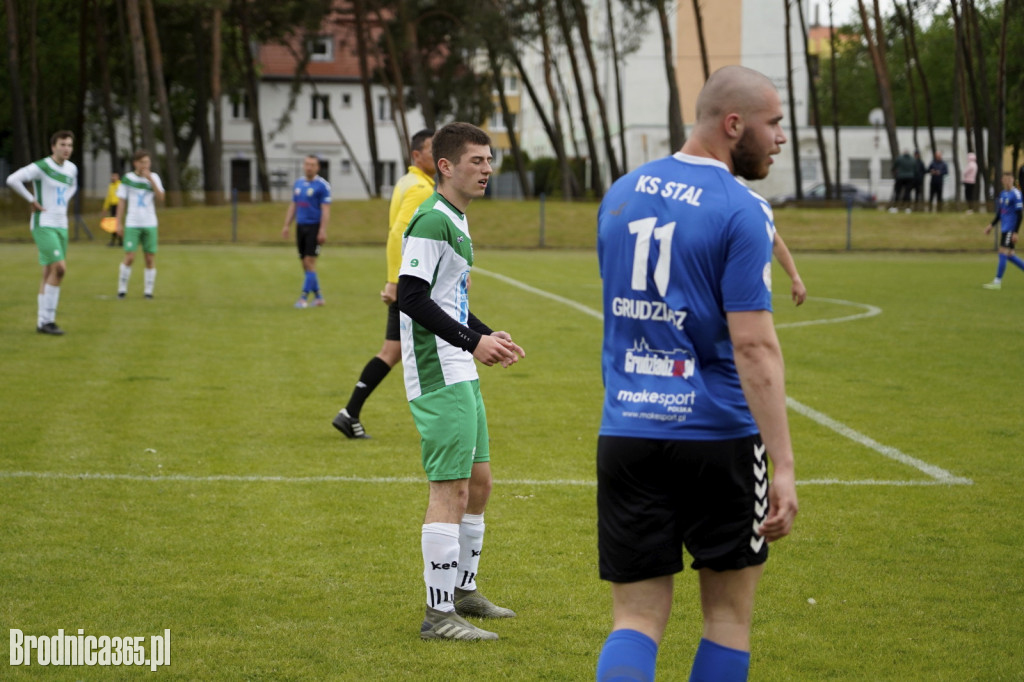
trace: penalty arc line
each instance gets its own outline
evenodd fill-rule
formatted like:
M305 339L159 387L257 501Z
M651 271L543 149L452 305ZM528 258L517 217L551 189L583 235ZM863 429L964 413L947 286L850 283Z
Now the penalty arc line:
M941 468L905 454L896 448L884 445L840 422L787 396L787 406L794 411L843 436L886 457L924 473L933 479L926 484L973 485L972 479L958 477ZM512 286L569 306L599 320L605 319L601 312L572 300L531 286L507 276L480 268L474 268L474 272L493 277ZM776 328L790 328L822 324L839 323L881 315L882 309L876 306L837 299L808 297L812 300L863 308L864 312L848 316L781 324ZM855 484L905 484L899 482L863 481ZM820 483L840 483L839 481L823 480Z

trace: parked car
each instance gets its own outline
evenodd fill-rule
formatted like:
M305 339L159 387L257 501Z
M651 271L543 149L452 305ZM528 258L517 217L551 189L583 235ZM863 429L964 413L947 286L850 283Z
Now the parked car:
M842 199L839 203L844 205L851 202L854 206L867 207L876 207L876 197L850 184L841 184ZM835 198L830 200L826 198L826 188L824 183L817 183L805 191L802 201L807 203L831 201L836 202ZM774 206L794 205L799 203L795 194L788 194L770 198L770 203Z

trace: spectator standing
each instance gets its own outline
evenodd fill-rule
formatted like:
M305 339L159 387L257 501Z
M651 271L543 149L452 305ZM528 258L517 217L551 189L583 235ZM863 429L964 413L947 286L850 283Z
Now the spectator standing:
M943 160L942 151L935 151L932 161L927 169L930 177L929 208L931 212L932 202L935 201L935 211L942 211L942 199L944 179L948 172L948 165Z
M962 182L964 187L965 199L967 206L966 213L973 213L976 204L977 194L977 183L978 166L976 160L976 154L973 152L968 152L967 157L967 162L962 173Z

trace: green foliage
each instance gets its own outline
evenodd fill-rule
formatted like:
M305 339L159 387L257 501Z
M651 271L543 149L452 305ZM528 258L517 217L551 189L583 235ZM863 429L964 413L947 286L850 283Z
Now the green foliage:
M328 306L299 312L289 307L302 277L292 246L166 246L160 250L156 300L142 300L138 273L124 302L113 297L119 255L99 244L74 244L58 317L66 337L42 337L33 331L38 267L30 244L0 248L0 327L5 339L0 420L0 608L5 626L41 636L84 629L89 635L148 636L172 629L172 665L159 671L167 679L388 680L467 679L490 681L590 679L611 621L608 587L597 579L593 457L601 397L599 319L556 301L525 292L480 271L474 275L473 310L489 324L511 331L528 358L510 369L481 368L481 386L488 405L495 476L480 581L488 596L519 611L518 619L492 625L503 639L486 644L422 643L417 638L423 599L419 537L426 491L400 375L384 381L362 411L371 441L344 441L329 424L366 362L379 349L384 313L377 294L383 269L382 249L326 247L319 265ZM1001 293L980 289L995 268L994 255L796 254L812 299L797 309L783 296L785 275L776 268L776 319L786 356L788 395L890 448L973 481L972 485L938 485L926 475L791 411L801 508L792 536L774 544L755 607L751 680L1013 680L1023 667L1024 603L1019 562L1022 428L1014 399L1019 381L993 349L1015 347L1022 330L1005 312L1024 305L1024 276L1011 271ZM476 265L600 310L601 290L593 251L521 251L480 248ZM677 577L674 610L659 652L658 679L685 680L701 632L695 574L688 570ZM844 324L791 325L851 314L838 300L876 305L882 314ZM142 670L49 669L52 679L125 678ZM43 670L6 666L5 680L37 679Z

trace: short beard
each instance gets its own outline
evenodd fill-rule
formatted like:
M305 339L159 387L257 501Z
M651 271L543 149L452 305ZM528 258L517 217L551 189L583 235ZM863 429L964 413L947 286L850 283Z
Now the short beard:
M757 180L765 178L768 174L769 166L762 160L761 155L752 149L752 142L753 136L749 130L744 130L734 149L730 153L734 175L741 177L747 180Z

